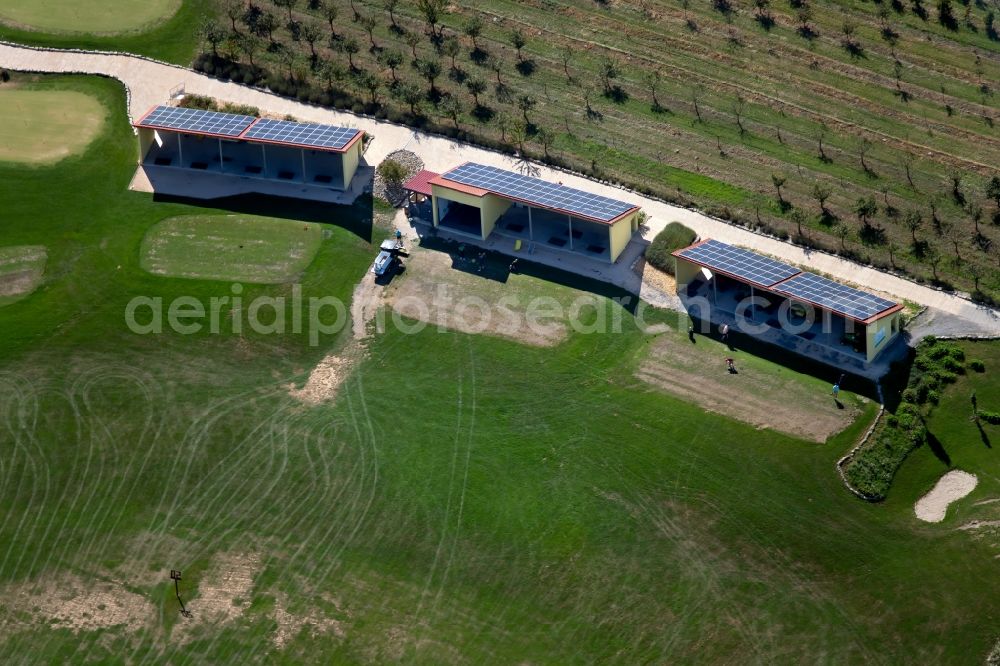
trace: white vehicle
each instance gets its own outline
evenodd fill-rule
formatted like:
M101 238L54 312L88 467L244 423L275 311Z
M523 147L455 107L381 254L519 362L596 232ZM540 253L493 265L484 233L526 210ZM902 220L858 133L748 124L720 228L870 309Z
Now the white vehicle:
M389 269L392 265L394 258L393 254L386 250L382 250L377 257L373 265L372 272L377 276L383 276Z

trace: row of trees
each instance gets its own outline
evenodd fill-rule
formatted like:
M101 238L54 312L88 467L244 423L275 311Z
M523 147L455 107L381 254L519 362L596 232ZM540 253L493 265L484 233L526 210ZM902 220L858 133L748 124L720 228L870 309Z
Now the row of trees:
M260 56L281 69L286 79L301 85L311 81L327 91L351 91L371 109L402 107L414 120L445 118L455 130L495 131L503 142L524 152L529 141L538 146L541 154L549 158L559 133L538 124L534 114L539 102L529 91L517 91L517 76L510 78L511 68L522 77L532 77L538 65L528 53L528 35L516 28L502 35L511 51L496 48L496 41L485 40L483 20L475 14L457 29L448 29L441 21L448 7L438 0L422 0L418 3L425 29L415 30L397 15L398 1L385 1L385 24L352 2L349 11L353 29L348 30L332 0L305 4L314 14L305 17L293 11L299 3L284 0L276 5L286 11L281 16L261 5L236 1L227 5L228 26L208 21L202 30L214 56L244 57L252 66ZM564 47L557 55L566 82L579 88L588 119L597 122L604 116L592 103L599 95L618 103L628 102L629 94L622 85L624 71L614 56L601 58L593 85L575 75L573 50ZM639 82L647 92L654 113L665 113L672 104L661 91L662 72L648 69ZM871 246L886 245L894 262L885 234L865 215L859 217L859 240ZM817 226L840 234L842 248L849 233L841 235L839 219L827 204L828 194L820 206ZM745 100L738 97L730 112L741 139L752 133ZM856 160L862 172L878 179L877 168L870 159L871 142L862 137L857 143ZM688 102L696 123L712 123L700 104L701 90L695 87ZM779 192L779 207L799 230L810 217L784 202ZM825 142L827 133L821 129L816 138L819 160L829 163L835 156ZM911 156L901 165L912 188ZM767 11L767 2L759 2L758 10ZM463 126L469 117L475 122L469 127Z
M974 292L980 292L980 281L987 276L995 278L1000 267L1000 245L984 232L982 205L970 202L961 185L962 177L958 174L953 174L951 192L932 197L925 212L915 206L902 211L890 200L888 188L883 188L881 204L874 196L857 197L852 209L859 226L855 230L836 216L826 205L833 192L818 183L814 184L811 195L818 207L815 218L820 226L828 228L839 237L842 251L846 251L846 239L854 233L863 245L886 247L891 267L898 270L896 260L903 248L886 233L886 229L878 220L879 212L888 223L905 229L909 234L908 254L916 261L930 267L934 282L942 281L937 270L945 257L934 242L922 233L929 227L940 242L953 250L952 265L966 273L973 280ZM782 174L772 174L771 179L776 192L779 207L789 212L789 217L796 225L799 239L807 235L802 225L806 222L808 214L785 199L782 190L788 179ZM947 195L955 204L962 206L974 228L974 234L970 237L967 228L943 218L939 212ZM1000 227L1000 176L994 175L987 183L984 202L993 205L992 224ZM979 263L972 261L962 253L967 249L981 253L998 262L996 268L987 270Z

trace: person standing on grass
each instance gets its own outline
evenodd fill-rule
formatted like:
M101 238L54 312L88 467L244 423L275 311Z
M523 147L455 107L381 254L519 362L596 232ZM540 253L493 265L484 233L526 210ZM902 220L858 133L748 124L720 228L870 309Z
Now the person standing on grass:
M839 396L840 388L839 380L837 381L839 382L834 384L832 390L832 394L835 398L836 400Z
M730 373L735 374L736 370L734 363L734 359L729 356L726 360L727 368Z

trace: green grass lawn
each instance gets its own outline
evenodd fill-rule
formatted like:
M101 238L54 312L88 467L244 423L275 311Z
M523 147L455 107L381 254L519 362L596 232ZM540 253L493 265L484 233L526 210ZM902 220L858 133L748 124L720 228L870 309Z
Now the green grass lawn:
M323 229L320 224L245 215L187 215L161 221L150 229L142 242L140 266L155 275L266 284L287 282L297 277L310 265L322 243Z
M130 52L187 66L194 57L198 40L198 26L203 17L214 15L218 10L213 0L156 0L144 3L133 0L110 2L92 0L82 3L69 0L50 0L33 3L22 0L16 0L0 6L0 40L53 48L74 48ZM18 20L4 10L35 19L38 24L26 20L27 26L3 23L3 17ZM54 4L70 8L69 12L52 10ZM125 13L119 11L124 4L137 12ZM74 9L83 6L90 8L85 12ZM143 17L141 22L131 16ZM68 21L68 16L74 16L73 21Z
M0 161L15 162L32 165L52 163L82 151L103 128L106 114L105 107L92 96L74 91L32 89L30 84L23 87L0 87Z
M117 0L110 2L99 0L7 0L0 8L0 21L30 30L73 33L113 34L139 30L150 27L152 23L169 19L179 8L182 0Z
M161 220L224 213L126 191L134 166L134 143L119 86L102 78L44 78L44 85L94 94L108 106L110 123L86 154L38 171L0 166L0 194L5 204L0 246L45 244L50 250L46 281L35 293L0 310L0 449L4 453L0 476L0 658L3 662L338 663L691 663L967 663L981 660L995 641L999 592L990 546L950 527L915 524L911 504L925 488L908 462L899 490L880 506L860 502L844 490L833 464L869 424L874 407L826 444L811 443L715 415L644 385L631 372L651 341L624 312L621 335L572 334L554 349L428 328L412 336L393 329L373 339L334 403L307 408L287 394L340 340L333 336L312 348L305 334L136 335L127 330L121 313L134 296L207 298L229 293L219 282L153 276L140 267L142 241ZM327 210L329 234L302 276L303 292L347 298L372 259L372 208L365 205ZM212 622L205 609L223 584L236 591L229 621ZM181 594L195 615L181 619L168 570L182 569ZM517 280L523 293L545 293L547 280L528 274ZM220 582L218 562L242 562L244 577ZM286 285L247 285L245 296L288 294ZM313 632L287 618L322 618L326 628ZM63 600L75 594L92 617L81 619ZM290 632L281 651L273 643L279 625ZM131 622L116 601L128 602L141 619ZM754 372L778 371L768 363L753 361Z

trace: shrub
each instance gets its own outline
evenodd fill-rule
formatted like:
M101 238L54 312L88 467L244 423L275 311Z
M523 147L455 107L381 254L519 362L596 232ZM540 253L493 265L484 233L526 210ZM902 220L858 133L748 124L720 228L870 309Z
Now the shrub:
M184 108L189 108L213 111L216 110L216 104L214 99L210 97L194 94L186 94L178 105Z
M243 104L225 103L221 108L222 112L249 116L260 117L260 112L258 108L253 106Z
M983 361L978 359L974 359L969 362L969 367L974 371L978 373L985 372L985 365Z
M964 374L965 370L965 366L963 362L951 356L944 358L942 364L945 370L958 374Z
M645 255L646 260L654 267L671 275L675 274L675 263L671 253L676 250L692 244L697 235L690 229L678 222L671 222L656 236L646 250Z
M930 404L935 405L939 404L940 400L940 395L939 391L933 390L929 390L927 393L927 400Z
M1000 413L989 411L984 410L978 412L978 415L981 420L986 422L992 425L1000 425Z
M377 170L379 174L388 185L393 186L400 186L406 177L406 169L397 161L390 159L386 159L378 166Z
M918 403L917 391L913 388L908 388L903 391L902 396L902 401L906 403L914 404ZM896 417L891 417L894 422Z
M956 382L958 377L955 373L946 371L941 371L937 375L941 382L948 384Z

